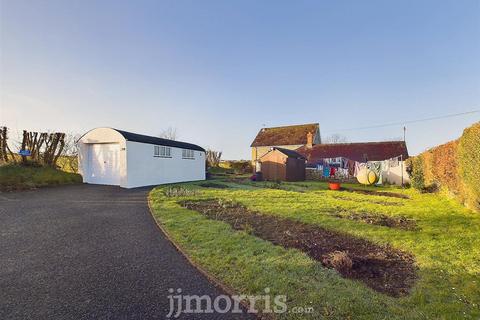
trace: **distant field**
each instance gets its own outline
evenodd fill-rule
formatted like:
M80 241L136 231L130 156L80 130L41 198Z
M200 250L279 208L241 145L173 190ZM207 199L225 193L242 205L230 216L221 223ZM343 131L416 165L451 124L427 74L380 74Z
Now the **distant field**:
M222 179L155 188L150 194L150 202L156 218L189 257L238 293L253 295L264 294L264 288L270 288L272 294L287 294L289 307L313 307L315 312L308 314L287 313L276 316L291 319L458 319L478 319L480 315L480 216L464 208L455 201L437 194L421 194L414 190L391 187L364 187L349 184L346 191L330 191L324 182L275 183L265 182L258 183L226 176ZM328 254L335 250L343 253Z

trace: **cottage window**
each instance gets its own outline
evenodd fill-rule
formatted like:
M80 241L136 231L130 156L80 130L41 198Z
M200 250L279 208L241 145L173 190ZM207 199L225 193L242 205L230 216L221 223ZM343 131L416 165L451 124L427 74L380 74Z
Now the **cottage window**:
M154 146L154 157L158 157L171 158L171 147L161 146Z
M189 149L182 149L182 158L185 159L194 159L194 151Z

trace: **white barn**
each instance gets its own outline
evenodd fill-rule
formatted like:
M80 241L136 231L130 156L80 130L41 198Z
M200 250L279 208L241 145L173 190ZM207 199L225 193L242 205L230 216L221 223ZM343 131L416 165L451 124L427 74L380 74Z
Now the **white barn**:
M137 134L111 128L96 128L83 135L79 140L79 153L78 157L79 171L83 178L83 182L93 184L116 185L126 188L181 182L203 180L205 179L205 150L198 145L177 141Z

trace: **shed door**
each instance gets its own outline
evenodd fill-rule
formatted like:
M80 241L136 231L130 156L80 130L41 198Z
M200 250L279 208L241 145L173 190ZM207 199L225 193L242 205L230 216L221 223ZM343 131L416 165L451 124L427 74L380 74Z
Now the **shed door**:
M119 144L115 143L107 144L94 144L90 145L89 159L90 177L89 182L95 184L116 185L120 185Z

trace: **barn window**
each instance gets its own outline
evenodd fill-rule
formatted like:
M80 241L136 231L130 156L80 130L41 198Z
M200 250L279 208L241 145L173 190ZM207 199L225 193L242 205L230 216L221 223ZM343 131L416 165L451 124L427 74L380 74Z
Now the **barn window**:
M156 157L160 157L171 158L171 147L161 146L154 146L154 156Z
M171 157L171 148L169 147L164 147L165 149L165 155L163 156L167 157Z
M194 151L189 149L182 149L182 158L185 159L194 159Z

